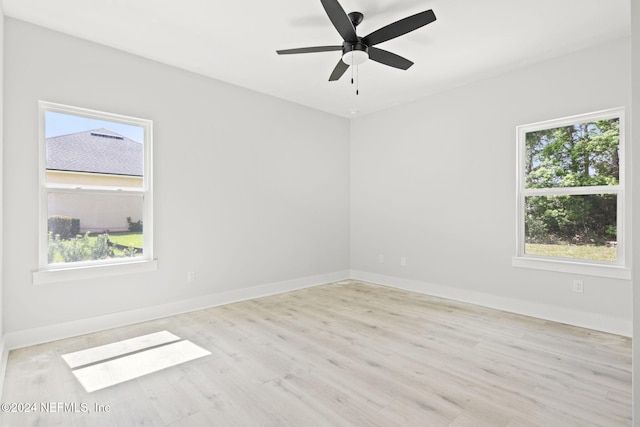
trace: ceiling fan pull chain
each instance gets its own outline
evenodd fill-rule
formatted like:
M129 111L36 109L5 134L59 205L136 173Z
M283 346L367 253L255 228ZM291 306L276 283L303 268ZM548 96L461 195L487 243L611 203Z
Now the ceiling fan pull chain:
M354 68L352 65L351 70L351 84L354 84L354 75L353 68ZM352 47L351 54L351 64L353 64L353 49Z
M359 95L359 66L356 66L356 95Z

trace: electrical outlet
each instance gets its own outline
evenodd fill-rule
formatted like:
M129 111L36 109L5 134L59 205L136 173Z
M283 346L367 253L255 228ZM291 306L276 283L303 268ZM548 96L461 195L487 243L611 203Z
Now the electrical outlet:
M188 283L192 283L195 282L196 278L196 273L192 271L188 272L187 273L187 281Z
M573 280L573 291L577 293L583 293L584 291L584 284L582 280Z
M383 254L379 254L378 258L378 262L380 263L384 263L384 256Z

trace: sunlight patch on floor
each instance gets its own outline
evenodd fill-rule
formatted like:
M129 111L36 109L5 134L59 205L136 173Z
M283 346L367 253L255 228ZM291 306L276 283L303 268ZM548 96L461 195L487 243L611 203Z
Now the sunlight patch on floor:
M67 364L73 369L101 361L157 346L180 340L177 336L167 331L162 331L155 333L141 336L79 351L62 355Z
M102 389L199 358L210 355L210 352L186 340L183 340L167 331L155 333L63 355L62 356L67 363L78 380L87 392L92 392Z

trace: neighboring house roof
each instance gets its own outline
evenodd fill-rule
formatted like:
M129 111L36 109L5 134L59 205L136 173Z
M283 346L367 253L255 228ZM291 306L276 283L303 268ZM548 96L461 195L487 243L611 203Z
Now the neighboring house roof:
M46 143L46 170L52 170L135 176L143 176L143 144L104 128L47 138Z

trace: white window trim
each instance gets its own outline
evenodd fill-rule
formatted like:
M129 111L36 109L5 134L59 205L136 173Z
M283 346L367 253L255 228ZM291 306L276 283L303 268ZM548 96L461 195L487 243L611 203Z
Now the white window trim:
M40 194L39 213L39 269L32 273L33 284L40 284L76 280L83 280L113 275L132 274L157 270L157 261L153 257L153 201L152 180L153 176L152 165L152 120L132 117L43 101L39 101L39 190ZM143 127L145 136L144 145L144 163L143 188L137 189L124 187L120 189L93 187L83 188L61 184L46 184L46 145L45 112L57 112L102 120L106 120ZM136 194L143 195L143 210L144 226L143 241L144 251L142 257L66 263L52 265L48 263L47 248L48 227L47 223L48 209L48 192L53 189L58 192L72 191L77 192L112 192L116 191L120 194Z
M630 224L626 219L627 215L626 210L630 203L628 194L625 190L626 181L625 176L626 165L625 144L626 133L624 108L620 107L591 113L583 114L525 125L518 126L516 130L517 151L516 172L516 242L515 255L512 259L512 266L535 269L629 280L631 279L630 258L630 251L628 245L630 241ZM554 128L590 121L607 119L620 118L619 175L619 186L601 186L569 188L537 189L525 189L524 171L525 151L524 140L526 133L539 130ZM617 260L613 262L601 262L597 261L535 255L525 253L524 230L524 202L525 196L539 195L577 195L581 194L617 194L617 222L618 226L617 247Z
M135 274L155 271L158 269L157 260L152 259L150 260L143 260L114 262L107 264L96 264L80 266L76 266L68 268L46 269L35 271L32 273L33 284L37 285L80 280L89 280L109 276L113 276Z

